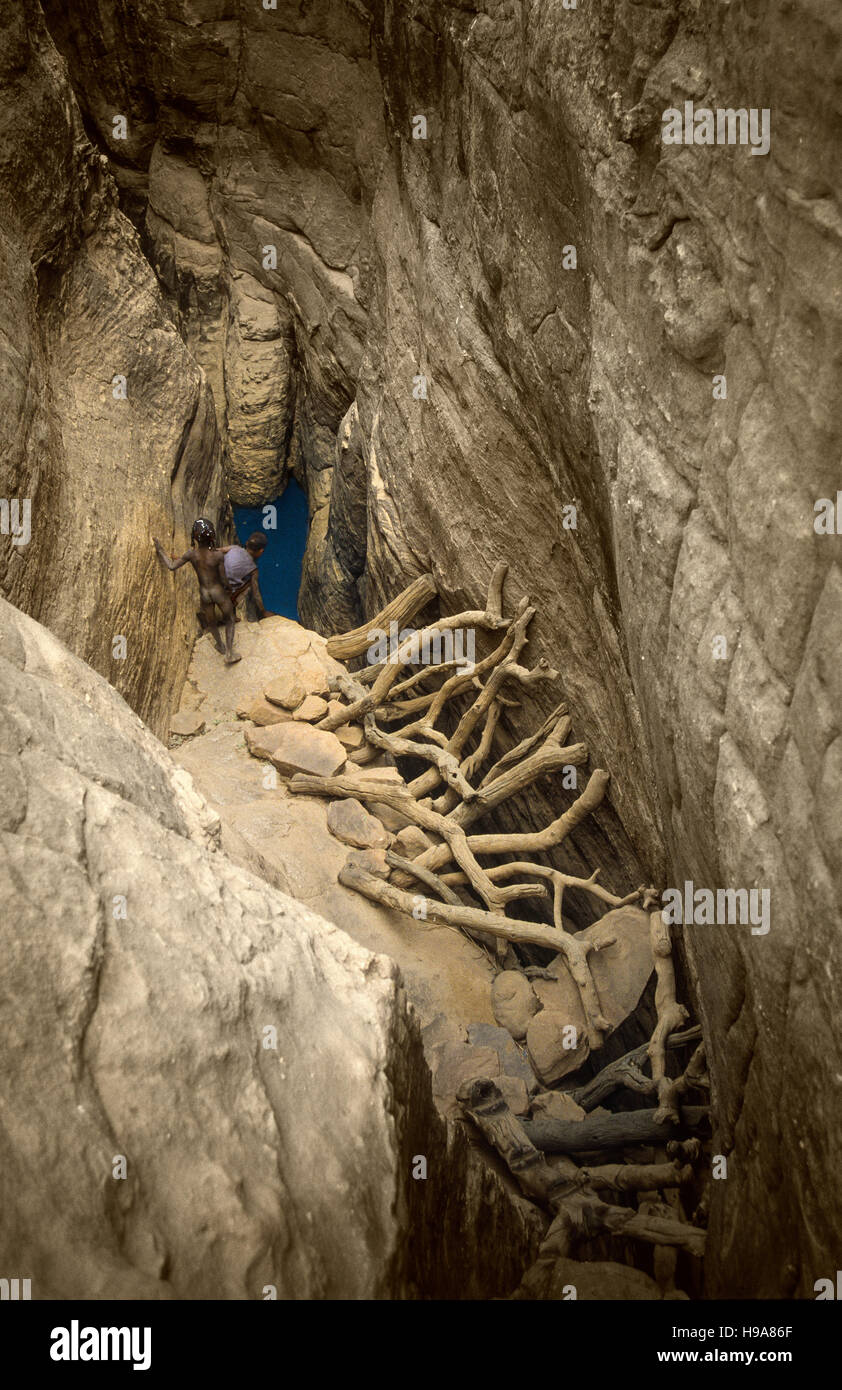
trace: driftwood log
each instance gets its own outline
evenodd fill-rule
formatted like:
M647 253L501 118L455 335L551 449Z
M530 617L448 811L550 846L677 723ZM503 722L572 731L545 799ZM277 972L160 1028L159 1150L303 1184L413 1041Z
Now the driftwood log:
M657 1111L648 1109L597 1116L589 1115L579 1121L565 1121L543 1116L523 1122L524 1130L537 1148L544 1152L568 1154L620 1148L630 1145L664 1143L675 1136L676 1121L659 1119ZM680 1110L679 1126L691 1131L705 1127L709 1121L709 1107L684 1107Z
M327 653L338 660L348 660L365 652L371 643L372 628L389 631L391 623L395 622L399 625L413 617L437 595L437 587L432 574L424 574L414 581L372 619L358 628L344 634L333 636L327 642Z

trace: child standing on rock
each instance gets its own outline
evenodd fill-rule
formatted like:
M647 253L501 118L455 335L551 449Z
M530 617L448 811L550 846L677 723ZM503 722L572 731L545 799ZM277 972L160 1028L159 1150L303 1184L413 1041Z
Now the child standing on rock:
M202 624L209 629L217 649L225 654L225 664L234 664L242 658L233 651L235 627L235 614L224 570L225 551L216 547L215 527L206 518L199 518L193 525L191 536L192 548L177 559L168 556L156 537L152 539L159 558L170 571L175 571L187 563L193 566L199 585ZM225 622L226 644L224 648L219 635L214 605L220 608Z

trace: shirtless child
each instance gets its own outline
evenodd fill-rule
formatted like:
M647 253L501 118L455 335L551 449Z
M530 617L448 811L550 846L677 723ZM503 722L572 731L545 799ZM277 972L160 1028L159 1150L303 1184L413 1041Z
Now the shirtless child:
M241 659L233 650L235 627L235 613L224 571L224 550L216 548L215 529L210 521L200 517L194 524L191 536L192 548L177 559L170 559L156 537L152 539L159 558L169 570L175 571L188 562L194 567L199 585L202 622L210 631L217 649L225 654L225 664L233 664ZM216 620L215 605L221 609L226 629L226 647L221 643Z

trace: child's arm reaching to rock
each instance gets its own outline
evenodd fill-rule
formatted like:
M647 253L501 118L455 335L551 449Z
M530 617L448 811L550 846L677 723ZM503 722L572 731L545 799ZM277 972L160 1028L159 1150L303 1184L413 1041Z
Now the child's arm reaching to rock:
M159 558L162 562L170 571L174 571L190 561L191 557L191 551L186 552L178 559L172 559L167 555L158 539L153 537L153 543Z

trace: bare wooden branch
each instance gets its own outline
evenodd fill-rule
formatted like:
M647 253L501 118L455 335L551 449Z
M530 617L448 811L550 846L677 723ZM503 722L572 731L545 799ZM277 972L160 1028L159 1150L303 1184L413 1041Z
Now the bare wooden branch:
M394 756L415 756L434 764L441 779L465 800L471 800L477 794L461 771L457 757L433 743L425 743L386 733L378 728L373 712L365 714L364 725L366 739L378 748L389 752Z
M639 1071L648 1058L649 1043L645 1043L605 1066L591 1081L570 1093L574 1101L587 1112L597 1108L614 1090L622 1086L642 1094L653 1094L657 1088L656 1082ZM682 1033L674 1033L666 1039L666 1047L673 1048L693 1042L701 1036L701 1029L697 1024Z
M643 890L638 891L624 898L618 898L594 883L597 871L587 880L568 875L551 867L522 860L486 869L487 876L493 881L516 874L534 875L551 880L554 888L554 924L558 932L559 952L564 956L571 976L579 991L590 1047L595 1050L602 1046L603 1035L611 1030L611 1023L603 1016L597 990L587 960L589 953L614 944L615 938L610 938L600 943L578 939L565 930L561 910L564 886L577 886L616 907L635 901ZM449 884L464 881L464 874L449 874L441 877Z
M326 646L327 654L339 660L347 660L365 652L371 644L371 634L374 627L388 632L391 622L403 623L420 611L437 593L437 585L432 575L428 573L416 579L382 609L378 614L356 629L329 638Z
M457 906L428 899L425 906L427 919L448 925L461 927L472 933L480 932L518 944L542 946L556 951L557 945L555 929L538 924L505 917L498 914L467 906ZM373 901L411 916L416 905L415 895L360 869L357 865L346 863L339 875L339 881L346 886L354 889ZM414 873L418 862L409 861Z
M427 643L444 631L475 627L494 630L508 625L508 620L502 618L493 611L486 609L468 611L441 619L406 638L390 656L383 666L369 690L345 710L325 716L316 727L330 731L351 720L361 720L365 714L376 709L385 702L403 667L412 664L416 653ZM468 680L473 679L469 673Z
M387 850L385 856L389 867L403 869L416 878L434 893L439 895L444 902L457 906L463 906L462 902L453 890L437 876L428 870L422 869L417 870L413 861L399 855L391 850Z
M704 1043L699 1043L683 1072L679 1077L672 1079L665 1076L658 1084L659 1107L665 1116L676 1113L680 1099L691 1089L709 1090L709 1080L706 1073L705 1050Z
M589 1047L598 1050L610 1028L590 967L589 952L615 943L608 932L598 946L564 929L564 892L572 888L589 894L614 909L639 901L649 914L651 947L655 963L657 1022L649 1043L613 1063L572 1095L588 1112L620 1085L643 1095L658 1093L656 1109L557 1121L542 1115L523 1121L511 1114L494 1082L479 1078L459 1090L462 1107L510 1168L526 1195L558 1212L535 1269L546 1269L581 1240L611 1234L655 1244L655 1269L670 1272L678 1249L701 1254L705 1233L673 1218L677 1187L688 1180L692 1169L682 1163L695 1141L670 1146L671 1163L601 1163L581 1169L566 1156L548 1162L543 1153L592 1155L636 1144L656 1144L708 1123L707 1107L678 1107L689 1090L708 1085L703 1046L697 1047L679 1078L666 1077L667 1049L699 1038L698 1028L677 1032L688 1014L676 997L669 933L651 888L617 896L597 884L598 870L583 879L531 860L530 855L555 849L603 801L610 778L598 768L571 806L540 832L481 834L472 829L487 813L528 790L539 777L588 761L585 744L567 744L573 723L566 705L559 703L541 727L494 760L494 743L503 709L518 705L509 695L559 676L544 657L531 670L523 656L535 610L524 596L511 619L502 616L506 564L498 564L490 578L484 608L449 616L405 637L389 658L352 675L339 673L330 684L341 696L316 727L331 731L350 721L362 722L366 744L348 757L362 763L385 751L394 759L419 758L429 766L407 786L347 772L330 779L298 775L287 782L292 793L380 802L437 840L414 859L387 850L390 879L358 856L348 856L339 881L374 902L414 918L421 900L424 918L495 940L511 954L510 944L546 948L565 965L578 989ZM437 590L430 575L420 577L367 624L328 642L328 653L339 658L360 654L369 646L375 627L386 630L418 613ZM442 634L465 626L501 634L496 648L469 669L457 660L419 667L419 650ZM506 904L519 897L541 895L552 884L554 928L505 916ZM643 1193L639 1210L600 1202L598 1192ZM453 889L467 885L485 907L469 906ZM479 860L487 855L507 855L511 861L485 868ZM447 722L441 718L458 698L458 718ZM643 1074L647 1057L653 1076Z
M536 1146L547 1152L572 1154L594 1150L611 1149L634 1144L650 1144L665 1141L673 1137L675 1132L671 1122L659 1120L654 1110L641 1110L598 1116L590 1115L579 1121L563 1121L544 1116L524 1122L527 1133ZM682 1107L680 1123L688 1129L698 1128L708 1123L709 1107Z
M549 850L561 843L603 800L609 780L608 773L598 768L592 774L585 789L569 809L541 831L521 833L502 833L473 835L468 838L473 852L478 855L514 852L525 853ZM451 856L447 845L439 845L425 852L420 861L422 865L435 871L448 862ZM403 884L399 877L395 882Z
M593 1188L633 1192L648 1191L681 1186L692 1180L693 1172L691 1166L678 1163L644 1164L616 1163L594 1167L582 1167L580 1172L583 1179Z
M650 936L656 973L655 1005L657 1021L648 1049L653 1079L657 1085L659 1103L656 1115L659 1120L678 1124L679 1114L674 1085L666 1075L665 1039L688 1019L688 1012L675 998L675 977L669 928L660 911L650 913Z

